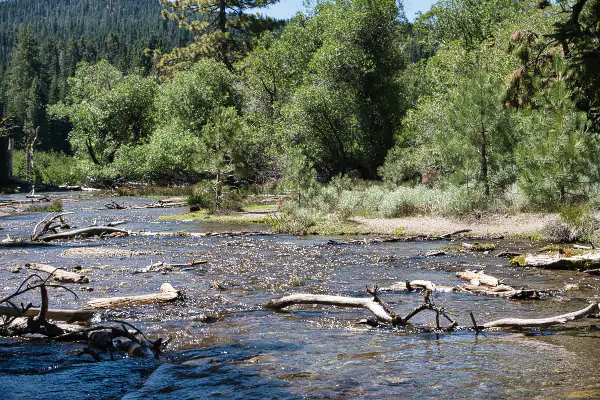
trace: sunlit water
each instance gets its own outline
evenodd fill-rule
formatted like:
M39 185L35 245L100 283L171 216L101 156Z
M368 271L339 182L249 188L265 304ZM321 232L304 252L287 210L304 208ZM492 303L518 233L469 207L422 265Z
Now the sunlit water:
M0 386L3 390L2 398L69 399L93 398L166 399L237 398L244 399L337 398L600 398L600 329L592 328L489 332L477 335L471 329L452 333L414 333L388 328L367 328L354 322L370 315L364 310L304 306L289 312L273 312L261 308L269 299L300 292L364 296L366 286L376 282L381 286L409 279L428 279L440 285L458 285L455 271L470 268L483 269L512 285L541 289L559 289L568 284L579 284L579 289L539 301L514 301L463 294L437 294L433 301L457 314L459 325L471 325L469 310L481 322L509 316L543 317L581 309L589 299L599 299L600 278L580 273L507 267L506 259L465 253L425 259L427 251L457 244L453 242L418 242L357 246L326 246L329 237L264 236L229 238L153 237L77 240L50 247L0 249L0 294L11 293L26 276L26 271L11 273L13 266L35 261L69 269L81 264L91 283L72 286L79 298L61 290L51 291L51 308L80 308L91 298L156 292L164 281L186 292L186 300L173 304L148 306L100 313L98 320L124 319L144 330L151 337L173 337L167 352L160 360L120 357L115 361L93 362L88 355L76 355L85 345L0 339ZM156 221L157 216L181 213L183 209L100 210L108 200L75 194L65 195L65 211L75 211L68 221L79 228L97 221L127 220L126 229L160 231L220 231L258 228L193 222ZM0 234L25 237L44 214L21 213L0 220ZM153 262L185 262L195 259L208 260L207 264L172 272L134 273ZM383 297L402 315L422 302L420 294L383 293ZM72 249L93 246L106 251L107 257L74 257ZM532 244L495 241L499 248L528 249ZM415 323L433 325L434 316L425 312L415 317ZM118 203L142 205L152 200L137 198L119 198ZM112 249L137 251L134 256L109 256ZM93 287L93 292L79 292L78 286ZM34 294L22 301L38 301ZM583 321L587 327L597 320ZM216 317L207 323L206 315Z

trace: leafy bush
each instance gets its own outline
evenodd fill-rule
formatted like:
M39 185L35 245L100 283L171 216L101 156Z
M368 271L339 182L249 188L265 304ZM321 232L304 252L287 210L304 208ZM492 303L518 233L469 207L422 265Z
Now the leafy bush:
M21 179L27 180L30 179L37 183L53 186L83 184L85 180L85 175L78 166L76 161L73 157L57 152L34 152L34 177L27 177L25 170L25 152L21 150L15 150L13 157L13 174Z
M195 205L212 213L221 213L231 211L240 211L243 199L242 196L236 188L221 184L221 196L218 209L217 210L216 197L216 183L209 180L203 180L194 187L193 193L188 198L188 204L191 206Z
M44 204L42 203L35 205L33 205L26 209L27 212L62 212L63 210L63 204L62 200L58 199L59 200L55 200L48 204L48 203Z
M307 234L309 229L317 224L319 220L319 215L313 210L301 207L288 203L281 211L278 215L269 215L266 220L272 231L277 233L299 235L303 235Z

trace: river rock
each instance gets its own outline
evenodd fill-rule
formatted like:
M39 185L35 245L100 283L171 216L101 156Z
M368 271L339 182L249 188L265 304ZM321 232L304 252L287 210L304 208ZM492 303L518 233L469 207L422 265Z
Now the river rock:
M510 260L511 265L518 266L530 266L551 269L585 270L600 267L600 251L590 251L584 253L572 256L565 256L559 253L541 254L528 254L515 257Z

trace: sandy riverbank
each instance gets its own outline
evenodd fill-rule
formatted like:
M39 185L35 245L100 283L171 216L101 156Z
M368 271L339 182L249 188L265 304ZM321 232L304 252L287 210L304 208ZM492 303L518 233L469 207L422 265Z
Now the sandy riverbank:
M384 234L402 233L408 235L439 235L463 229L471 229L470 235L479 236L487 236L492 237L497 236L514 237L531 236L543 230L546 224L558 218L557 214L535 214L523 213L512 215L500 215L494 214L482 215L478 218L473 216L465 217L421 216L389 219L377 218L354 218L353 220L369 231Z

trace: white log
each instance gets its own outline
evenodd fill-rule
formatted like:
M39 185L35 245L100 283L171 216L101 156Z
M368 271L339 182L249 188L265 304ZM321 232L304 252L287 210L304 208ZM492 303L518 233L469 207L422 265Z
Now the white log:
M142 295L127 296L106 298L94 299L89 301L85 309L110 309L151 304L156 303L171 302L178 299L182 296L181 292L177 290L169 283L165 283L161 285L159 293Z
M484 271L477 272L468 270L466 271L460 271L456 273L456 276L461 279L471 282L475 286L483 285L493 287L499 286L499 280L492 276L486 275Z
M50 320L70 322L80 321L81 322L90 320L94 316L94 311L86 310L55 309L54 309L48 309L46 316ZM0 315L12 317L16 317L20 316L27 317L35 317L39 315L40 309L38 308L30 308L23 313L20 313L12 307L4 306L0 306Z
M456 290L452 287L435 285L433 282L424 280L413 280L408 282L409 287L410 285L410 290L409 289L406 282L396 282L391 285L392 286L379 288L379 291L385 292L386 291L402 291L424 290L430 290L431 292L448 293Z
M563 324L567 322L583 318L588 315L598 313L600 308L598 303L593 303L581 310L552 317L537 319L506 318L485 323L480 327L485 328L497 328L501 327L505 328L530 327L541 327L559 324Z
M83 275L59 269L50 265L40 264L25 264L26 268L40 271L45 272L52 275L53 280L58 282L69 283L89 283L89 278Z
M385 310L382 305L372 300L372 298L362 298L326 295L300 294L294 294L279 299L275 299L268 302L264 307L271 309L282 309L292 305L305 304L315 304L345 307L363 308L368 310L373 313L378 320L390 323L392 322L392 318Z
M129 235L130 232L116 228L103 226L98 227L92 226L94 227L81 228L49 235L39 238L39 240L45 241L49 241L61 239L69 239L80 236L85 237L100 235L104 234L121 233L119 234Z

